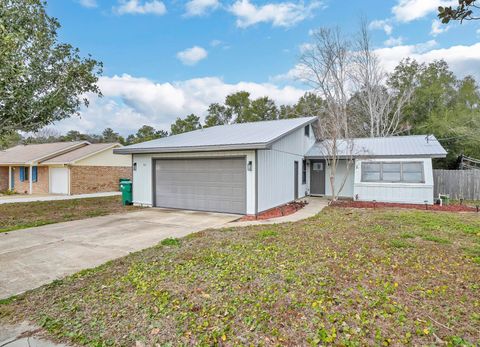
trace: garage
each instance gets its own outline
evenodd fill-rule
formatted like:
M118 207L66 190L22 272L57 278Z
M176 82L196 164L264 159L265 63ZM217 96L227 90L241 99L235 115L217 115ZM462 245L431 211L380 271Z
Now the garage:
M198 159L194 158L182 159L154 159L154 205L160 207L219 212L241 214L246 214L246 160L244 156L234 158L224 158Z

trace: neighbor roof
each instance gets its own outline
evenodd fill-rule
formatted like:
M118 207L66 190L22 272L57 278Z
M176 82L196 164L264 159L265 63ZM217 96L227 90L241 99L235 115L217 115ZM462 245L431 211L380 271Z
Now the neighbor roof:
M424 157L441 158L445 157L447 153L437 139L432 135L416 135L412 136L399 136L371 138L355 138L351 140L337 140L337 156L346 158L351 156L356 157ZM313 145L311 149L307 152L306 157L311 158L323 158L328 157L332 147L332 140L324 140Z
M90 143L86 141L75 141L73 142L63 142L39 144L19 145L0 152L0 164L24 164L28 165L40 162L74 149L88 145Z
M69 152L65 153L42 162L42 164L72 164L77 161L91 156L116 146L121 146L117 143L99 143L97 144L90 144L87 146L82 147Z
M299 118L234 124L216 126L158 139L128 146L113 151L116 153L122 154L135 153L150 153L173 152L200 151L244 149L260 149L269 148L272 143L285 136L291 132L307 124L314 122L318 118L314 117Z

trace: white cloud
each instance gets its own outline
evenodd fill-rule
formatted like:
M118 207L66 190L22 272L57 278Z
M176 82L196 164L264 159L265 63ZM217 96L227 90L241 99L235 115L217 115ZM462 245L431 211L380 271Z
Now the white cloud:
M306 5L302 2L287 2L271 3L259 6L251 3L250 0L237 0L230 8L230 12L237 17L236 23L238 27L246 28L247 27L259 23L270 23L274 26L281 27L290 27L312 16L315 9L323 7L323 2L319 1L313 1Z
M222 45L224 43L220 40L215 39L210 41L210 46L215 47Z
M418 19L422 18L437 10L439 6L454 6L456 3L458 6L458 1L436 0L399 0L396 6L392 7L392 12L397 20L401 22L409 22Z
M449 30L452 27L441 23L439 20L435 19L432 22L430 34L435 37L440 34L445 32Z
M388 47L402 45L404 39L402 38L404 37L389 37L388 39L384 41L384 45Z
M122 75L123 76L103 77L99 78L99 85L105 97L101 98L89 95L90 107L82 109L80 118L74 117L57 123L55 128L60 131L65 132L72 129L88 133L100 133L105 127L110 127L124 135L131 134L144 124L151 125L159 129L169 130L172 122L178 117L183 117L191 113L204 117L210 103L217 102L223 102L227 95L242 90L250 92L253 98L268 96L278 104L294 104L304 94L305 90L289 86L279 87L271 83L263 83L241 82L233 84L229 84L217 77L207 77L169 83L157 83L148 79Z
M375 20L369 23L369 29L379 29L384 31L387 35L391 35L393 28L388 19L386 20Z
M454 73L459 77L463 77L467 75L472 75L480 80L480 42L469 46L461 45L445 48L433 49L437 43L433 40L422 44L412 45L403 45L386 48L382 48L375 51L378 55L384 66L387 71L392 71L399 62L403 59L409 57L421 62L427 63L442 59L446 61Z
M304 53L313 49L314 48L314 44L310 43L303 43L299 45L299 49L300 53Z
M185 4L186 11L185 15L188 16L200 16L206 14L208 11L216 9L219 5L219 1L217 0L190 0Z
M98 4L96 0L78 0L78 3L82 6L88 8L93 8L98 7Z
M205 59L208 55L207 51L203 48L198 46L195 46L184 50L177 53L177 58L185 65L194 65L201 60Z
M162 1L156 0L147 1L143 2L139 0L119 0L119 5L113 8L114 12L120 15L127 14L149 14L162 15L166 13L167 11L165 4Z

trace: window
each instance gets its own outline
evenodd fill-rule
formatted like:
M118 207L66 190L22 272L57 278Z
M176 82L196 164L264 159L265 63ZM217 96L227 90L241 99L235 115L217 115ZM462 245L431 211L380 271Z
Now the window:
M423 183L424 179L423 162L362 162L362 171L361 178L362 182L388 182L393 183L397 182L408 183Z
M323 171L323 162L314 162L313 165L313 170L316 171Z
M373 182L380 181L381 179L381 163L362 163L362 181L367 182Z
M306 125L308 126L305 126L304 131L305 136L309 137L310 135L310 125Z
M306 184L306 176L307 172L306 167L306 162L305 158L302 162L302 184Z
M424 182L423 171L423 164L421 163L416 162L412 162L410 163L404 163L402 167L402 171L403 179L404 182L408 182L415 183Z
M32 182L37 182L38 178L38 168L37 166L33 166L32 169Z
M21 182L30 180L29 179L29 168L27 167L20 167L19 174L20 178L19 176Z

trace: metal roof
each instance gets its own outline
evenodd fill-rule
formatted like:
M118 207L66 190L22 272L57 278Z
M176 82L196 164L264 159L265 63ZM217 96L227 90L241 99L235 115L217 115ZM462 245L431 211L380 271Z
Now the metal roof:
M137 153L187 152L196 151L229 150L238 149L254 149L269 148L272 143L285 136L291 132L307 124L314 122L318 118L314 117L298 118L257 122L223 125L211 127L180 134L115 149L114 153L122 154Z
M47 160L42 162L42 164L72 164L78 160L87 158L93 155L104 151L113 147L122 146L117 143L98 143L96 144L91 144L60 155Z
M10 148L6 150L0 151L0 165L13 164L34 164L75 149L90 144L86 141L75 141L73 142L62 142L38 144L20 145Z
M424 157L441 158L445 157L447 153L437 139L432 135L415 135L411 136L399 136L371 138L356 138L349 140L337 140L337 155L344 158L353 156L354 157ZM305 156L308 158L323 158L328 157L332 147L332 140L326 140L315 143Z

